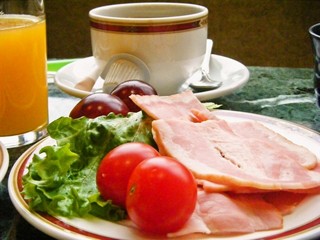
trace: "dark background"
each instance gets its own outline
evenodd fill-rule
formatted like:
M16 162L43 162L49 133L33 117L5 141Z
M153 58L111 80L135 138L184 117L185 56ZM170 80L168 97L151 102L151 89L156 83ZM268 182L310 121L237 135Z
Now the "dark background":
M194 3L206 6L209 10L209 38L213 39L215 43L213 52L239 61L248 66L300 67L313 67L313 62L311 42L307 29L314 24L320 22L320 0L314 0L205 0L183 1L176 0L173 2L181 2ZM48 58L51 59L88 57L92 55L88 13L90 9L104 5L129 2L148 2L142 0L138 1L88 0L45 0L47 23Z

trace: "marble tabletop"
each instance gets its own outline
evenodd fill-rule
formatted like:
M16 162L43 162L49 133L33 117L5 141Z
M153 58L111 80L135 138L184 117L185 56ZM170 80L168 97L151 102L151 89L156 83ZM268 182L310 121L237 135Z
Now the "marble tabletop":
M304 69L288 68L256 67L248 67L250 74L250 79L246 85L232 94L227 96L212 100L214 102L222 105L221 109L254 113L273 117L290 121L299 124L316 131L320 131L320 109L316 107L313 86L313 69L303 68ZM10 200L7 187L7 180L9 175L10 169L16 160L29 146L25 146L20 148L9 149L10 161L9 170L5 178L0 185L0 239L8 240L15 239L53 239L41 232L24 220L15 209ZM50 122L62 115L68 115L70 111L79 100L78 98L72 97L60 91L53 82L51 77L49 77L49 102ZM67 60L65 61L49 61L48 65L48 69L51 73L73 60Z

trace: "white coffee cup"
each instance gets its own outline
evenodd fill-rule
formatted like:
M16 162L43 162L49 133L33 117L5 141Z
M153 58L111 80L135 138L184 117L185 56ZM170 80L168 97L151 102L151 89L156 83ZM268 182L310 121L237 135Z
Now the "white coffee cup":
M127 4L119 4L104 6L93 9L89 12L92 47L93 55L99 64L107 64L110 59L115 56L121 54L130 54L140 59L148 66L150 79L139 79L146 81L154 87L160 95L167 95L176 93L181 85L195 72L200 68L205 54L207 35L207 21L208 11L205 7L193 4L177 3L129 3Z

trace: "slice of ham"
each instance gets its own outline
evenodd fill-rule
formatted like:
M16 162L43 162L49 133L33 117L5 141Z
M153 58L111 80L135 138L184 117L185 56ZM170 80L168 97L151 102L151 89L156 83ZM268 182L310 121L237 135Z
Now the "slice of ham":
M165 119L176 118L183 119L191 121L201 121L207 119L207 115L210 114L210 111L206 109L203 105L194 95L191 91L186 91L182 93L169 96L147 95L142 96L138 95L130 95L131 100L150 116L151 118L156 119ZM203 117L203 119L198 119L198 117ZM192 114L195 110L196 115Z
M229 122L228 124L234 133L240 137L248 139L248 138L259 139L263 139L267 141L272 142L275 146L278 145L288 150L282 153L290 155L289 157L294 159L306 168L311 169L315 168L318 162L316 157L310 151L303 147L293 143L281 135L271 130L262 124L258 122L254 121L245 121L241 122Z
M249 187L229 186L231 185L222 184L218 184L211 181L209 181L202 179L197 179L197 183L199 187L200 187L205 191L209 193L216 192L225 192L244 193L261 193L268 192L271 190L266 190Z
M287 148L278 144L265 139L253 138L244 138L234 133L229 125L226 121L208 120L200 123L196 123L175 119L161 120L153 121L152 125L154 138L162 154L174 157L188 167L198 179L202 179L230 186L250 187L259 189L270 190L308 189L320 186L320 173L306 169L289 154Z
M270 190L266 190L249 187L245 187L233 186L222 184L218 184L211 181L209 181L202 179L196 179L197 181L198 186L202 188L205 191L209 193L216 192L224 192L245 193L275 193L280 192L277 190L274 191ZM305 195L312 194L319 194L320 192L320 187L314 187L316 188L303 189L299 189L287 190L288 192L289 193Z
M155 96L157 95L146 96L134 95L130 96L133 101L151 117L155 119L165 119L176 118L188 120L195 122L200 122L212 119L217 119L212 112L206 109L190 90L182 93L169 96ZM316 157L303 147L294 144L275 132L268 129L263 125L257 122L251 121L244 121L246 122L229 123L229 126L236 135L246 138L255 138L266 139L289 149L285 154L290 154L290 158L295 158L300 164L309 169L313 168L317 165L317 161Z
M154 136L160 150L165 154L175 157L200 171L195 171L191 168L197 177L204 180L208 180L221 185L227 184L227 187L245 187L263 189L306 189L317 188L319 184L319 174L313 171L305 171L318 165L317 158L308 150L289 141L282 136L272 131L261 124L251 121L230 123L217 119L212 112L208 111L195 96L192 92L189 91L170 96L147 96L131 95L132 100L150 116L160 121L153 121ZM223 168L217 171L216 166L224 168L229 174L224 173ZM190 122L200 122L198 125ZM167 122L161 122L164 118ZM204 169L209 166L208 171ZM233 178L231 182L229 176Z
M283 215L287 215L293 212L294 210L308 195L304 193L297 193L281 191L276 191L278 192L271 192L265 193L262 195L264 200L269 203L276 207L281 213Z
M251 232L275 229L278 229L282 227L283 221L281 213L275 207L264 200L261 195L249 194L233 194L211 193L207 193L200 190L198 193L198 203L194 213L184 227L177 232L169 234L170 237L174 237L194 233L201 233L218 235L251 233Z

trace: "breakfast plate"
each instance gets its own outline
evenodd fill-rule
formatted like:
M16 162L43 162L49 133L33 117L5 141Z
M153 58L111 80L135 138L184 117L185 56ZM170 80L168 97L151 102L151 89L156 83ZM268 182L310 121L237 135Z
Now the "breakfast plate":
M0 182L2 181L5 176L8 169L9 163L9 157L8 152L3 143L0 142Z
M80 218L74 218L70 219L57 216L54 217L32 211L29 207L22 194L22 177L27 171L27 166L32 160L32 155L38 152L43 146L52 145L53 139L47 138L28 149L15 163L10 173L8 187L11 200L18 212L30 223L41 231L57 239L107 239L111 238L118 239L158 239L154 236L147 235L127 225L106 221L90 215ZM228 240L236 240L245 239L249 240L266 239L312 239L320 236L320 194L306 197L295 210L291 214L284 216L283 228L278 230L262 231L249 234L228 236ZM254 120L259 122L297 144L304 146L313 153L320 159L320 152L319 148L320 140L320 135L316 132L299 125L282 120L255 114L222 110L216 110L215 112L218 117L225 120L237 122L249 120ZM226 236L221 236L201 235L202 238L209 239L226 239Z
M204 101L224 96L232 93L246 84L249 79L250 74L248 69L241 63L235 60L223 56L212 54L210 64L210 74L213 79L223 81L222 86L217 89L194 93L200 101ZM101 90L103 85L103 79L99 77L96 82L91 92L77 89L74 87L76 83L80 82L86 76L90 75L90 70L95 69L95 62L93 57L86 57L88 58L79 59L65 66L58 70L55 76L55 82L58 88L70 95L81 98L85 97L93 92Z

